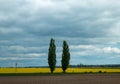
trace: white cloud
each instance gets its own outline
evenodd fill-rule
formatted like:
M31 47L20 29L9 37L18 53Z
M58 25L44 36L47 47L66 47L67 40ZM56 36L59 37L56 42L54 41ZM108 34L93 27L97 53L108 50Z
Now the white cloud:
M39 58L33 58L35 57L31 58L33 57L29 58L23 57L24 58L14 57L10 57L2 58L0 57L1 62L2 61L11 60L32 60L37 59Z
M46 46L41 47L43 46L39 47L40 46L36 47L28 46L17 45L13 45L11 46L1 46L1 48L4 48L9 51L10 50L11 51L23 53L36 52L41 52L45 51L46 47Z
M27 2L33 5L35 6L33 7L48 7L53 5L53 2L50 0L26 0Z
M107 47L103 48L103 50L105 53L109 53L120 54L120 49L115 47Z
M79 46L75 45L71 45L73 46L70 46L70 49L75 52L71 52L71 54L74 56L81 56L94 55L104 55L109 54L111 57L111 54L114 54L115 56L119 54L120 54L120 49L116 47L104 47L89 45L77 45Z
M14 56L27 57L37 57L46 56L46 53L27 53L25 54L13 54L10 56L14 55Z
M11 46L10 45L9 50L22 51L27 51L27 49L25 47L21 46Z
M46 54L44 53L39 53L41 54L35 53L31 53L29 54L23 54L26 56L31 56L35 57L46 56Z
M80 52L77 51L75 52L71 52L71 56L74 56L72 57L77 56L85 56L89 55L89 52L85 51L78 51Z
M101 52L101 48L98 47L93 45L72 45L71 47L70 45L70 50L74 51L75 52L71 52L72 56L85 56L90 55L97 54Z
M73 49L95 49L96 47L92 45L71 45L70 48Z

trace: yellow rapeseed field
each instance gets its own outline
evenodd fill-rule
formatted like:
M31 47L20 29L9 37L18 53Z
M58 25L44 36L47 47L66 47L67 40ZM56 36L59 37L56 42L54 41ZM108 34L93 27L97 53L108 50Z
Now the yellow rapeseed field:
M0 68L0 73L50 73L50 69L48 68ZM105 68L68 68L66 72L69 73L83 73L87 72L85 73L94 72L100 72L98 71L105 72L120 72L120 69L116 69L112 68L114 69L107 68L109 69ZM62 69L60 68L56 68L54 72L55 73L61 73L62 71Z

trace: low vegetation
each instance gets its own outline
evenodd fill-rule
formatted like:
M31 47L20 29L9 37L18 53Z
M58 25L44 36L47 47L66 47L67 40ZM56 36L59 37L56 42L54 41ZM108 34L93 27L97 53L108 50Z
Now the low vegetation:
M120 69L118 68L68 68L66 71L66 73L120 73ZM50 69L48 68L0 68L0 74L15 73L51 73ZM54 72L55 73L62 73L62 69L60 68L56 68Z

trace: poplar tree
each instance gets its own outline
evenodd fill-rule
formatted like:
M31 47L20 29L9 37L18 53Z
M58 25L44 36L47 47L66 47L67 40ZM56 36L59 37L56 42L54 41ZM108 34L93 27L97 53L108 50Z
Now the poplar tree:
M48 62L51 73L53 73L55 69L56 61L56 51L55 40L52 38L51 38L49 47L48 58Z
M63 41L63 46L62 59L61 61L62 67L63 72L65 73L67 68L69 67L70 56L69 47L66 41Z

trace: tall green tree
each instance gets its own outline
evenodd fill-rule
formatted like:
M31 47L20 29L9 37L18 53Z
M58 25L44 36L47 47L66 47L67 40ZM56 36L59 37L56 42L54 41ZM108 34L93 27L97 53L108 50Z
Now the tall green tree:
M55 69L56 61L56 51L55 40L52 38L51 38L49 47L48 58L48 62L51 73L53 73Z
M66 41L63 41L63 46L62 59L61 61L62 67L63 72L65 73L67 68L69 67L70 56L69 47Z

